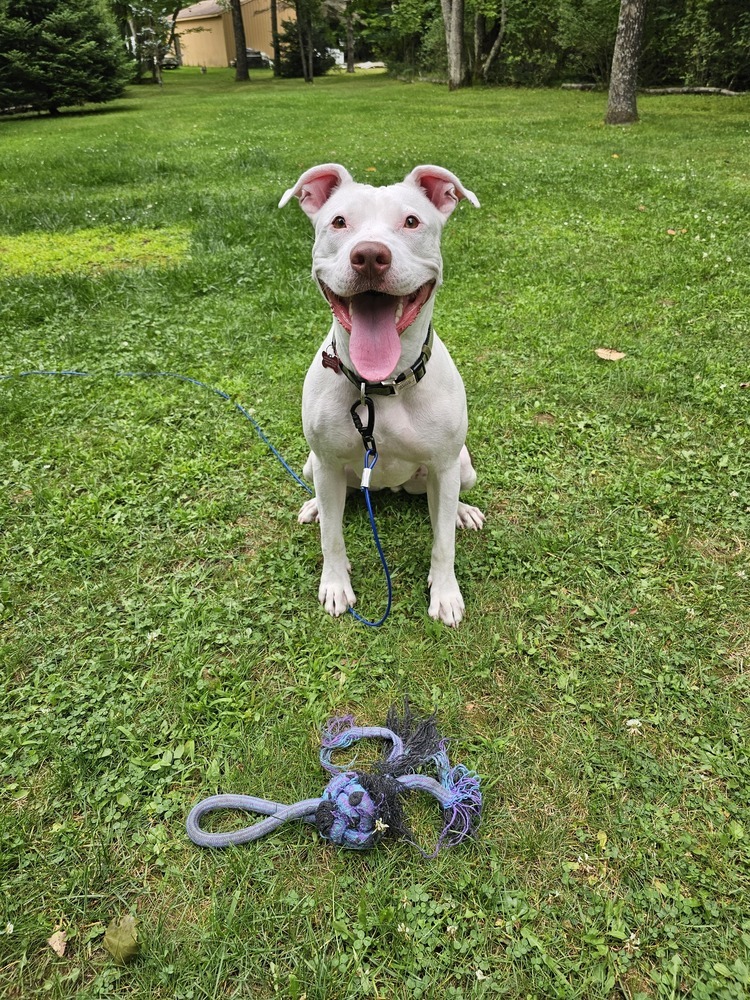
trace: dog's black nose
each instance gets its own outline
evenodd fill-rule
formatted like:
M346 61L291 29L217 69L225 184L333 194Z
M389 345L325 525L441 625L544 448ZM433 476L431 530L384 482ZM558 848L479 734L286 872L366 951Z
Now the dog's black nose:
M392 254L388 247L381 243L375 242L362 242L355 246L350 253L350 261L353 268L357 273L370 280L382 278L389 269L392 262Z

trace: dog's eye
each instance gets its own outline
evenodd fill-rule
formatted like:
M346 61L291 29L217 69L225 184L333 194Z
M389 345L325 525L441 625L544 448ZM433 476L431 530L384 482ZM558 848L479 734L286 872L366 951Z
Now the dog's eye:
M418 228L420 224L420 220L414 215L410 215L405 219L404 226L407 229L414 229Z
M333 229L342 229L346 228L346 220L342 216L338 216L333 219L331 224Z

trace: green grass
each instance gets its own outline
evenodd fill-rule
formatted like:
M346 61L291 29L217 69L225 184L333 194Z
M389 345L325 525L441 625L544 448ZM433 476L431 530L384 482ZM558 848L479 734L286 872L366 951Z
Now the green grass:
M15 377L0 382L0 663L0 996L336 998L486 997L740 1000L750 985L750 834L748 541L750 420L747 220L750 99L642 98L637 128L604 128L602 94L507 90L458 93L376 77L323 79L311 87L258 74L249 86L234 86L228 73L182 70L99 111L0 123L0 244L26 263L18 275L0 255L0 373L42 368L94 371L98 378ZM117 370L177 371L223 389L252 411L295 468L306 456L298 409L304 372L327 326L327 309L309 278L310 227L296 205L277 211L279 197L305 167L334 159L374 184L399 180L418 162L447 165L481 198L480 212L463 205L445 228L445 279L435 317L468 386L471 450L481 477L471 499L488 513L485 531L459 537L457 566L468 615L456 632L427 619L425 587L431 536L423 503L401 496L377 497L376 514L394 579L394 614L380 631L325 616L317 603L319 532L294 520L304 496L233 407L199 387L169 379L116 379ZM452 736L453 756L481 772L486 802L480 840L427 862L403 843L360 856L325 847L306 826L288 827L260 844L212 854L192 847L183 831L190 805L219 788L291 800L319 794L318 728L329 715L350 711L372 723L406 692ZM352 500L345 528L362 612L379 616L385 596L361 503ZM120 969L101 947L105 925L128 911L138 917L141 957ZM81 268L79 249L110 233L116 261L102 249ZM69 934L61 959L45 943L57 927ZM143 233L156 234L153 255L132 252ZM621 362L599 360L599 346L624 351ZM71 251L67 271L50 247Z

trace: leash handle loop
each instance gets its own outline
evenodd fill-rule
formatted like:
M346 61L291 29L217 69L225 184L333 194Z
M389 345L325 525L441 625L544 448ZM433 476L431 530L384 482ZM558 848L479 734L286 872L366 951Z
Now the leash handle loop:
M365 452L364 464L361 479L361 489L368 490L370 486L371 475L378 458L378 452L371 447Z

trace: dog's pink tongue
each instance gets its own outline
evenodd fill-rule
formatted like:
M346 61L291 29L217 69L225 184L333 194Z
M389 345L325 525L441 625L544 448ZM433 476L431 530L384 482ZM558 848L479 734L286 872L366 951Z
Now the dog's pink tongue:
M394 297L372 293L364 293L354 297L352 301L352 326L349 347L351 360L357 372L367 381L381 381L391 374L400 357L400 340L396 326L395 315L398 299Z

